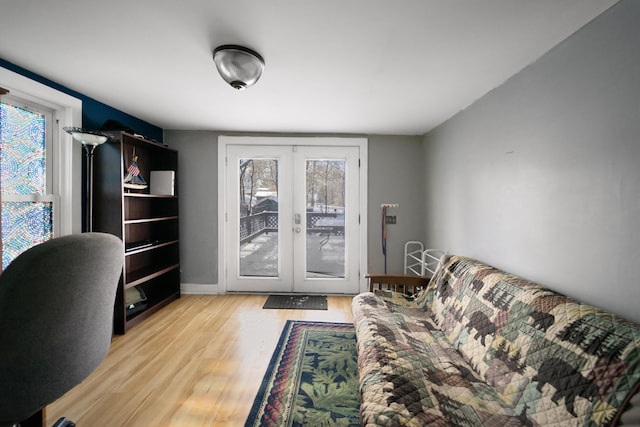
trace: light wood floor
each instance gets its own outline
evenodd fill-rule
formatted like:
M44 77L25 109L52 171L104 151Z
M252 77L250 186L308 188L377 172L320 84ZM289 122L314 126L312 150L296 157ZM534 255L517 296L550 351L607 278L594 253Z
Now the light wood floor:
M113 339L109 354L95 372L82 383L46 409L48 426L62 415L74 421L79 427L122 426L164 427L169 426L243 426L286 320L311 320L315 321L352 322L351 307L352 296L328 296L328 311L306 310L263 310L262 306L266 299L264 295L185 295L122 336L117 336Z

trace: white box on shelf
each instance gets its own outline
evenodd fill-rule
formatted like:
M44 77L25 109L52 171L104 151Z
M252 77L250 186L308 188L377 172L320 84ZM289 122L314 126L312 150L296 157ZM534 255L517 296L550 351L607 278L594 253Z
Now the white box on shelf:
M157 195L168 195L172 196L175 195L175 171L169 170L159 170L155 171L150 171L150 194Z

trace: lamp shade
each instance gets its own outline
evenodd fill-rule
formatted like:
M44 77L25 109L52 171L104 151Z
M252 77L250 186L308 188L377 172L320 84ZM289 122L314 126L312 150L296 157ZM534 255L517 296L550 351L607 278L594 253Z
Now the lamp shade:
M262 74L265 64L263 58L257 53L252 50L245 47L234 45L224 45L216 48L213 52L213 59L216 65L218 71L224 80L236 89L241 90L256 83Z
M73 127L64 127L64 130L72 136L74 140L81 142L84 146L96 146L102 144L107 141L108 137L100 132L96 131Z

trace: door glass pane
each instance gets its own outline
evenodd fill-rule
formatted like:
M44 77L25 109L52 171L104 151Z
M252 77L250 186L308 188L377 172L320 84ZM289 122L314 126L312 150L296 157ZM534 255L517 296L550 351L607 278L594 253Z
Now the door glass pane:
M240 276L263 277L278 277L278 227L279 223L278 204L278 159L244 159L240 158L239 163L240 190L239 205L240 218L239 237L239 268Z
M345 278L345 180L346 160L306 160L306 207L307 211L306 248L306 278Z

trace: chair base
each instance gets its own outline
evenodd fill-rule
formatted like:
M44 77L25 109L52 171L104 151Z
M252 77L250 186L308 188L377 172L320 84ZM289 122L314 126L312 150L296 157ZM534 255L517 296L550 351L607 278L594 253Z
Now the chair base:
M64 417L63 417L59 419L58 419L54 425L51 427L76 427L76 425L73 421L69 420Z

